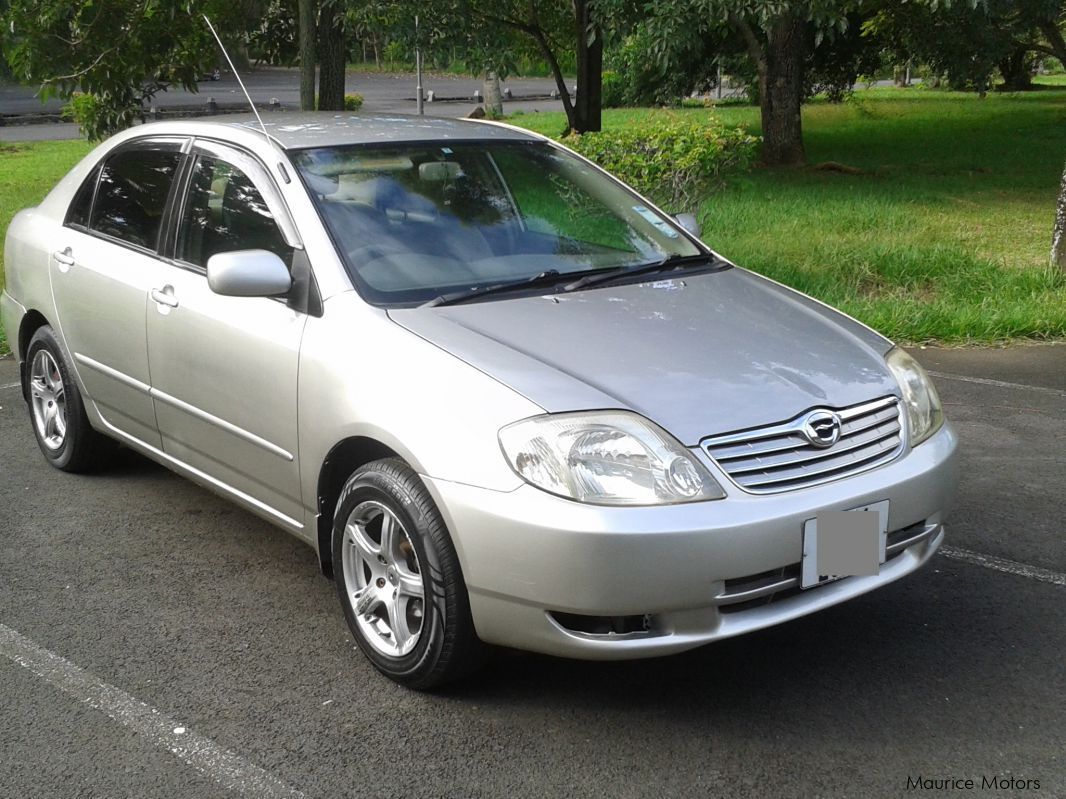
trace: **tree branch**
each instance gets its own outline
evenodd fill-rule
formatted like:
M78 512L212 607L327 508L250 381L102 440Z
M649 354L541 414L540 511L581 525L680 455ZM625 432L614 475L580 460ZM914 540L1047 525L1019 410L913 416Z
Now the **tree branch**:
M1038 26L1052 49L1054 55L1066 66L1066 40L1054 20L1043 20L1039 22Z
M760 74L765 75L767 68L766 54L765 49L748 22L742 17L734 13L729 13L729 23L740 32L746 44L750 56L755 63Z
M52 84L81 78L93 69L102 61L104 57L118 49L114 46L101 52L93 62L83 69L69 75L59 76L44 79L42 82L46 84Z

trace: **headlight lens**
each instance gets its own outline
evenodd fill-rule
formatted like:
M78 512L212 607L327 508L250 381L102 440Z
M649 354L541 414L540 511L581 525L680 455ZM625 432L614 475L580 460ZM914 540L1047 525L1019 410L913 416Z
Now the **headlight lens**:
M617 505L658 505L720 499L726 495L711 475L685 448L660 428L637 414L621 411L555 414L530 418L504 427L499 434L501 446L513 470L527 482L548 492L592 504Z
M941 403L936 390L925 371L918 362L902 349L894 348L886 357L886 363L900 386L908 424L911 446L917 445L931 436L943 424L943 415Z

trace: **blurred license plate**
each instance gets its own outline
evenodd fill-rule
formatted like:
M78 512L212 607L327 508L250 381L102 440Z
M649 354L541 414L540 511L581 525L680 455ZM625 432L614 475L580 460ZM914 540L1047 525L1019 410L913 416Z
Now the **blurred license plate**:
M889 502L887 500L839 512L825 513L805 521L803 528L803 551L801 567L801 587L805 589L849 576L862 575L876 575L885 558ZM859 514L872 514L859 518L851 518ZM823 529L819 532L819 519Z

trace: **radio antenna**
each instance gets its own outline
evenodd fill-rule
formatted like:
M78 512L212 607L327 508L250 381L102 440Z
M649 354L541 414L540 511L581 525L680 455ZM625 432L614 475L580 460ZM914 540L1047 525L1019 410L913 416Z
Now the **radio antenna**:
M273 141L268 133L261 117L254 103L219 36L207 15L203 13L203 17L218 45L249 104L255 116L259 123L263 133L268 141Z

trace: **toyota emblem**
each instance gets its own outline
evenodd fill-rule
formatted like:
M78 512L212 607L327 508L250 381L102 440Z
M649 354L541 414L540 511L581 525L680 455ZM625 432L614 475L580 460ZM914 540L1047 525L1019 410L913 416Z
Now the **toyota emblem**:
M828 448L832 446L838 441L841 431L841 420L837 414L826 410L817 410L809 413L805 418L801 430L806 439L814 446L820 448Z

